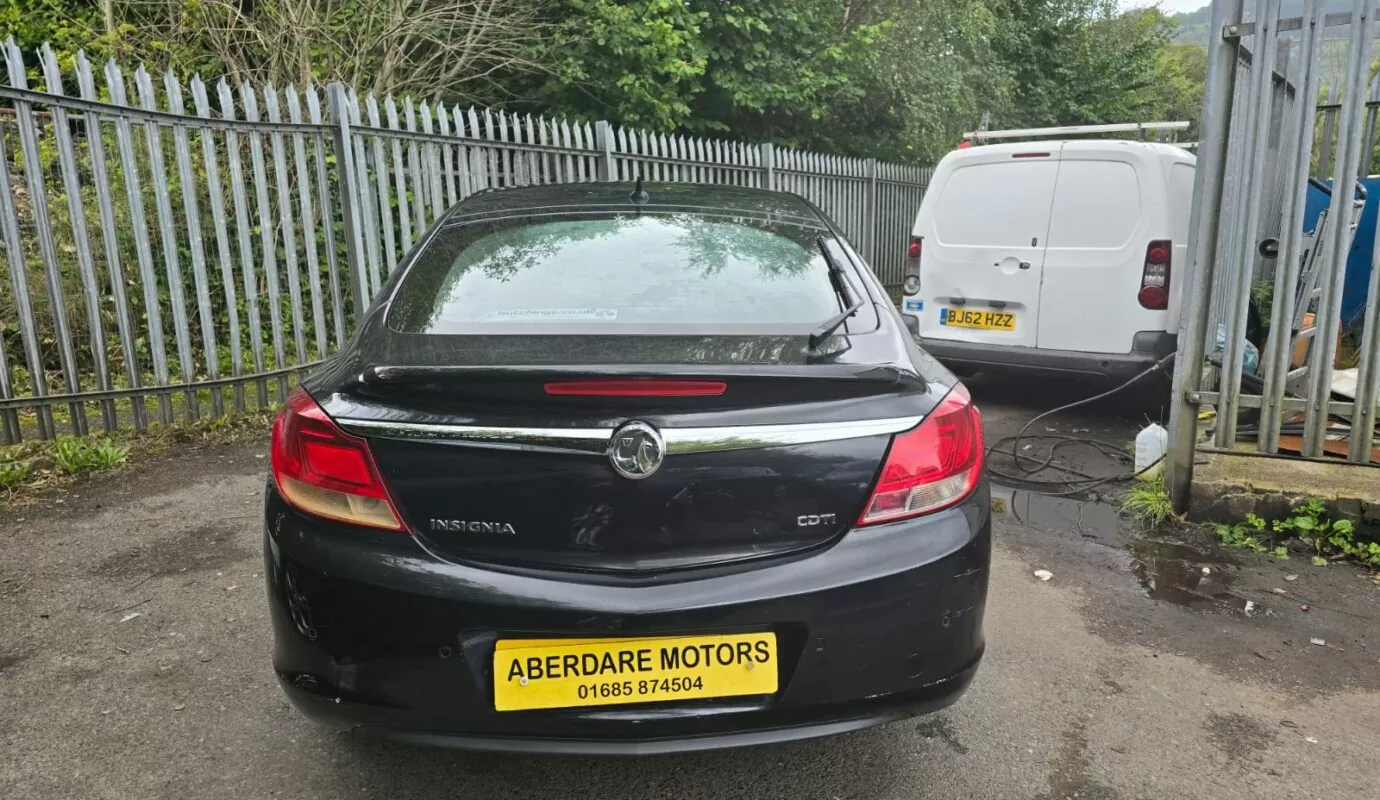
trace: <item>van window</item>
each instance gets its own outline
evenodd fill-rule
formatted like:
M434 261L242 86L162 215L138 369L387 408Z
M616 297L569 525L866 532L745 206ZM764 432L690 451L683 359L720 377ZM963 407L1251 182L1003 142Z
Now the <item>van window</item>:
M959 246L1030 247L1032 239L1043 240L1048 228L1050 204L1059 162L1050 161L1016 161L967 165L956 169L941 188L935 215L935 235L941 244Z
M1140 224L1141 200L1138 176L1133 166L1125 162L1092 160L1066 160L1060 163L1049 236L1049 246L1055 248L1119 249L1128 243Z
M1186 244L1189 236L1190 214L1193 197L1193 188L1195 177L1195 165L1184 162L1176 162L1171 167L1169 184L1170 188L1169 203L1173 241L1177 244Z

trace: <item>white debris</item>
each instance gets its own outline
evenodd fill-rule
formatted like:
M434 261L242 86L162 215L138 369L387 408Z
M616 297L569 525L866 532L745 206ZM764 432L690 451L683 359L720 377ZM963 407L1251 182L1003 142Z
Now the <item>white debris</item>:
M1244 611L1247 616L1251 616L1256 606L1256 605L1253 601L1247 600L1244 606Z
M1310 644L1317 646L1325 646L1326 644L1325 639L1319 638L1314 637L1310 639Z
M1202 575L1211 575L1211 569L1206 566L1201 568Z
M133 612L128 614L127 614L121 618L120 622L125 623L134 620L144 615L139 612Z
M1050 581L1053 577L1053 573L1047 570L1040 569L1033 572L1034 577L1042 581Z
M1311 736L1304 737L1306 742L1313 744L1317 744L1319 740L1315 737Z
M1299 576L1295 574L1285 576L1284 580L1291 582L1296 581Z

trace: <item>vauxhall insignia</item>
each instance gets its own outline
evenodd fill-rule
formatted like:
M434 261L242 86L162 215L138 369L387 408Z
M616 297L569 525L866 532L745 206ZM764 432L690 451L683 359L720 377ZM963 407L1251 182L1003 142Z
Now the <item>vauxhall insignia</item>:
M472 521L452 519L441 519L433 518L429 520L431 531L439 531L511 535L515 535L515 528L509 523L494 521Z
M648 478L659 469L665 454L665 443L659 431L651 425L640 421L631 421L617 429L610 440L608 455L614 470L625 477L636 480Z

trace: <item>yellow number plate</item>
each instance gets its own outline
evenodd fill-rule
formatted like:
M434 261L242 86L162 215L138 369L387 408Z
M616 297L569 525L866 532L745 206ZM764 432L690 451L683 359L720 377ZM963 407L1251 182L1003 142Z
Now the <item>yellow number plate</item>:
M775 693L778 688L777 641L774 633L644 639L552 640L498 640L494 655L495 709L509 711L672 701Z
M941 308L941 325L968 328L1014 332L1016 325L1016 315L1012 313L990 310L981 310L950 308Z

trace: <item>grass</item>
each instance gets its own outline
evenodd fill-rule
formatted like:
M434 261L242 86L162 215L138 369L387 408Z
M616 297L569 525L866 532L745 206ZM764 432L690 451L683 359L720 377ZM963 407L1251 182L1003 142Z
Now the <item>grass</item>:
M1157 526L1176 518L1171 501L1160 480L1138 481L1131 489L1122 503L1122 510L1151 526Z
M62 437L55 442L52 457L57 469L68 475L75 475L112 469L124 464L131 449L126 445L118 445L106 439L101 440L85 439L74 437Z
M140 460L168 451L174 447L230 443L263 437L270 429L276 410L262 409L207 420L169 425L154 424L142 432L123 427L111 433L83 437L65 436L52 441L32 440L16 445L0 446L0 503L19 501L45 490L67 486L79 480L124 469Z
M28 478L32 470L30 462L24 461L7 461L0 463L0 489L8 490L12 487L20 485Z

